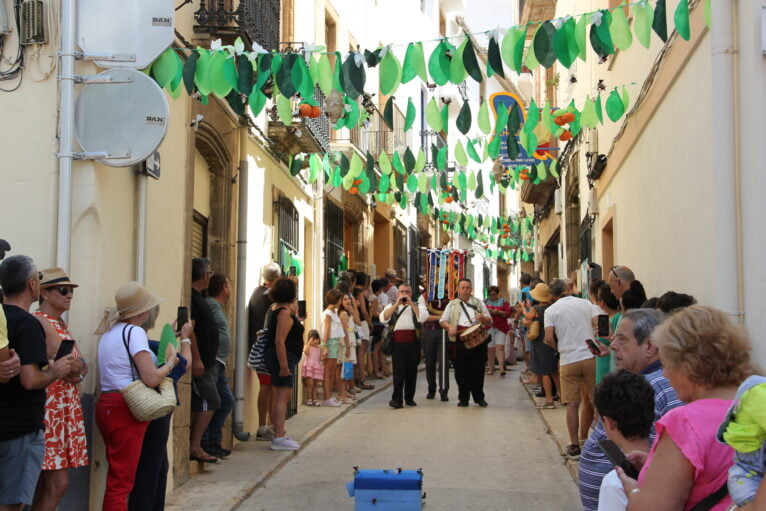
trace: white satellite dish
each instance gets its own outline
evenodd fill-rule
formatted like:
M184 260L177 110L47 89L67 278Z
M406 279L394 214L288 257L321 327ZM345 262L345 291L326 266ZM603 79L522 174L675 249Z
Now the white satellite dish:
M114 69L102 72L97 77L106 78L125 83L94 83L85 86L77 99L75 110L75 134L80 145L85 152L103 152L114 156L97 160L107 165L118 167L130 166L142 161L151 155L160 145L167 131L169 123L169 107L165 94L155 81L140 71L129 69Z
M105 53L123 55L135 55L135 61L95 60L96 65L106 68L124 67L140 69L146 68L150 64L174 41L174 6L172 0L77 0L77 43L85 53Z

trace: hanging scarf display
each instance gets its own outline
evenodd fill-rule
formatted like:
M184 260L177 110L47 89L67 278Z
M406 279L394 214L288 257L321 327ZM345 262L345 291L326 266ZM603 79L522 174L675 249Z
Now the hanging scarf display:
M428 280L427 285L427 294L429 302L435 299L437 289L438 267L437 261L438 255L438 250L432 249L427 249L427 259L428 265L427 276Z
M440 254L439 261L438 276L439 280L438 287L438 298L443 299L445 295L445 289L447 273L448 255L448 251L441 251Z

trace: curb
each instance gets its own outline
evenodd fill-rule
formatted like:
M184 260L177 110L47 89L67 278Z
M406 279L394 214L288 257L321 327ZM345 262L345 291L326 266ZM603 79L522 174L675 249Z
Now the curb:
M537 412L545 426L546 432L557 448L560 454L564 452L561 445L558 442L552 432L552 426L541 409L536 409ZM562 457L562 462L567 468L575 484L579 485L578 476L578 471L579 465L578 461ZM535 405L537 405L536 399L532 390L532 385L520 382L527 393L531 401Z
M243 502L253 495L256 490L264 486L266 482L278 472L289 462L295 458L308 445L330 426L338 420L343 417L356 407L367 400L392 386L394 380L390 378L364 396L360 397L356 402L344 408L341 412L326 420L314 429L309 431L305 438L302 439L300 449L291 452L281 460L259 480L254 481L243 490L227 501L228 509L233 511L239 508Z

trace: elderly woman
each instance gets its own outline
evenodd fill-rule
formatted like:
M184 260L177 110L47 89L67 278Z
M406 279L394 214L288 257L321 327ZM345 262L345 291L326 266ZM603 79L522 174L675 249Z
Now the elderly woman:
M87 373L87 366L75 344L73 351L76 360L73 364L73 369L66 378L55 380L46 388L45 425L45 453L33 507L34 511L55 510L68 488L68 469L88 466L88 455L83 413L78 385ZM34 314L42 325L46 333L46 341L48 356L52 360L56 355L62 340L74 340L62 315L71 308L75 288L79 286L71 281L68 275L60 267L42 270L40 285L39 309Z
M304 328L297 315L297 284L289 278L280 278L272 284L270 295L274 302L267 314L266 323L268 341L265 352L265 360L270 370L274 395L272 410L272 417L274 422L275 436L270 446L271 450L297 450L300 446L297 442L286 435L285 424L288 403L295 380L296 369L302 353Z
M107 473L106 486L102 509L106 511L127 511L129 493L133 488L145 433L150 422L136 420L120 392L138 378L149 387L157 387L181 361L172 349L166 354L167 363L158 368L153 359L146 332L141 326L145 324L152 310L161 302L160 298L143 287L137 282L130 282L120 287L115 294L116 307L108 308L95 334L103 334L98 344L98 358L101 392L96 408L96 422L104 441L109 468Z
M656 439L647 458L637 453L630 456L638 466L645 459L637 482L618 470L629 501L628 510L690 510L709 497L713 505L704 509L725 510L731 505L731 499L724 492L727 481L727 471L732 463L733 449L716 441L717 428L724 418L740 383L754 371L750 361L750 342L745 331L733 324L723 312L713 308L696 305L677 312L658 327L653 337L659 351L665 374L681 400L689 404L671 410L655 423Z

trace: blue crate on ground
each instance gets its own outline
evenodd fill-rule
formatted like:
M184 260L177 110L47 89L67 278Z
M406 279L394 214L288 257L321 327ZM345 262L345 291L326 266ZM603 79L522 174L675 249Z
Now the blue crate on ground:
M354 480L346 484L349 496L355 497L355 511L422 511L422 485L423 475L422 470L404 470L400 469L388 470L355 470Z

